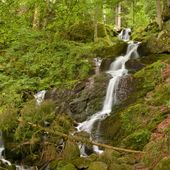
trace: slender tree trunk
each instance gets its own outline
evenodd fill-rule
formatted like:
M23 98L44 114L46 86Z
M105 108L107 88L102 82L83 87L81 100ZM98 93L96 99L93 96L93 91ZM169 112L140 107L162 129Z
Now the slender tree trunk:
M106 14L104 4L102 6L102 13L103 23L106 24Z
M117 6L116 4L116 10L115 23L116 30L118 30L118 32L121 28L121 5L119 2Z
M99 10L99 6L97 4L96 6L94 18L94 42L96 42L98 38L98 18L99 12L98 14Z
M133 27L135 23L135 21L134 8L135 2L134 4L134 0L132 1L132 5L133 17Z
M36 4L35 6L33 19L33 23L32 24L34 29L38 29L40 25L40 9L38 5Z
M157 14L157 22L159 26L160 31L162 28L162 10L161 1L160 0L156 0L156 4Z
M45 16L43 22L43 29L45 29L48 23L49 12L50 6L50 0L46 0L46 5L45 12Z

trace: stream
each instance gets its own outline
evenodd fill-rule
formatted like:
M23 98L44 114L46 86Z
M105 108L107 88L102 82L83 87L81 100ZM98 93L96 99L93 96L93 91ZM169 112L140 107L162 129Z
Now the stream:
M92 132L94 123L98 121L99 122L97 127L98 128L94 130L97 132L99 132L100 124L100 122L110 115L110 114L112 111L112 107L118 103L117 92L120 79L124 76L128 74L128 70L126 69L125 64L132 56L136 58L139 57L137 50L139 43L134 43L133 41L129 41L128 44L127 50L125 55L117 57L111 64L109 69L106 73L110 74L112 77L109 82L106 93L105 99L103 103L103 107L102 110L94 114L86 120L83 122L79 123L77 127L76 127L78 132L82 132L83 131L89 133L91 136L91 140L95 140L97 142L97 140L98 140L96 136L93 136L93 139L91 134ZM128 34L132 31L128 28L123 30L122 31L119 35L119 37L125 41L127 41L130 39L130 35ZM85 151L85 146L84 144L80 144L79 147L81 156L87 156L86 152ZM99 154L103 152L98 146L93 146L93 150L95 153L99 153Z

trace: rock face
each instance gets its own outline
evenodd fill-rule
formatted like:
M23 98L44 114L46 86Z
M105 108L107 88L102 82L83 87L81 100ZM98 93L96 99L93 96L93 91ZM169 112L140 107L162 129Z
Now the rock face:
M132 59L128 60L125 64L126 68L127 68L129 73L134 73L139 70L143 68L145 65L140 62L139 60L135 59Z
M89 116L93 114L102 109L102 103L103 103L106 92L107 85L110 78L111 77L107 74L103 73L100 74L90 78L89 82L87 82L85 88L79 93L75 94L75 95L71 100L69 103L70 110L71 114L75 120L79 121L83 121L84 120Z
M121 101L119 102L126 100L129 95L133 90L133 77L131 75L127 75L123 77L120 79L120 80L117 91L117 95L118 101Z
M158 35L154 35L149 38L144 42L140 44L138 49L139 53L143 55L154 54L166 53L170 53L170 32L168 30L165 30L161 31Z
M72 116L76 121L80 122L84 120L89 116L93 114L102 109L102 103L103 103L106 92L107 85L111 76L105 73L101 73L91 77L88 81L78 84L74 89L70 90L64 89L66 90L60 89L53 89L48 91L45 96L45 99L49 99L53 100L56 104L56 113L58 114L62 113L66 113Z

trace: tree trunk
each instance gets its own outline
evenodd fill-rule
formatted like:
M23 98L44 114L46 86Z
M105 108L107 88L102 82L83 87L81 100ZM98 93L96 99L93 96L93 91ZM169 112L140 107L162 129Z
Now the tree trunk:
M102 15L103 23L106 24L106 13L104 3L102 6Z
M118 32L121 28L121 5L119 2L117 6L116 4L116 10L115 23L115 27Z
M46 5L45 12L45 16L43 22L43 29L45 29L48 23L49 12L50 6L50 0L46 0Z
M162 27L162 10L161 1L160 0L156 0L156 4L157 14L157 20L156 18L157 22L158 26L159 24L159 28L161 31Z
M38 29L40 25L40 10L38 5L36 4L35 6L33 20L33 24L32 24L34 29Z
M95 13L94 18L94 42L96 42L98 38L98 17L99 13L98 15L99 9L98 5L96 5Z

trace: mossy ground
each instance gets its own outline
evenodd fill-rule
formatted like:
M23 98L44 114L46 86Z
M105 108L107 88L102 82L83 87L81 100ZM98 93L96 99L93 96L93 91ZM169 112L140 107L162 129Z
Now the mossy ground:
M34 165L40 168L46 163L50 163L51 170L72 170L83 168L88 170L98 169L102 167L102 169L133 169L138 162L142 161L132 154L128 154L107 150L100 156L93 154L86 158L80 158L79 152L76 141L70 141L55 134L58 131L68 134L74 130L73 121L66 113L59 114L55 111L58 106L52 101L45 101L42 105L38 107L33 99L33 94L38 91L43 89L56 87L65 88L74 88L78 82L83 81L91 75L92 68L91 59L97 56L104 58L113 58L122 53L126 47L126 43L108 35L107 31L102 24L100 30L101 35L97 42L92 42L92 37L87 30L78 30L78 32L74 32L75 24L68 32L69 36L65 40L63 35L56 34L54 36L35 31L25 34L17 36L17 41L12 41L8 48L2 49L0 53L0 74L1 82L0 89L1 93L0 102L1 117L0 122L0 129L3 131L7 157L10 161L22 162L28 165ZM163 57L159 55L150 57L154 60L148 62L143 58L148 66L134 74L134 92L120 105L114 111L113 115L106 119L102 125L104 131L102 137L106 139L106 143L116 146L146 151L142 160L147 167L160 169L168 166L169 158L167 157L169 145L169 127L167 126L161 134L167 136L157 140L152 140L153 134L157 132L159 124L168 117L170 108L169 99L170 94L168 68L170 60L163 60L169 56L167 55ZM44 127L44 121L50 122L49 127ZM65 147L61 149L60 144L65 141ZM164 155L157 159L160 153ZM162 59L155 62L155 60ZM149 63L154 61L153 64Z

